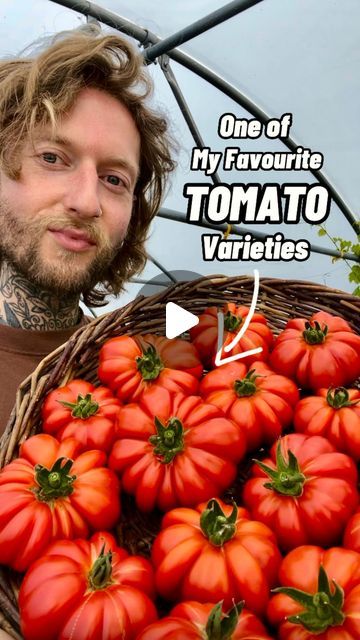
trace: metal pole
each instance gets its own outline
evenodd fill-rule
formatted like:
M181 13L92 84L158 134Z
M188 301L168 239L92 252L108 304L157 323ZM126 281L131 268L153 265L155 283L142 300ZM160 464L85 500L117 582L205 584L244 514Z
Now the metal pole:
M261 2L263 0L234 0L229 3L175 33L156 44L146 49L144 53L144 58L147 63L151 63L159 56L170 51L219 24Z
M265 125L271 118L252 101L232 85L224 80L210 69L181 51L175 50L168 55L173 59L198 75L229 97L246 110L263 124ZM357 234L358 221L340 194L322 171L319 170L307 169L315 178L317 182L328 189L330 195L341 211L355 232ZM298 146L303 146L295 142L291 137L282 138L283 144L292 151L296 151Z
M190 56L179 50L171 50L168 56L200 77L232 99L263 124L269 121L270 117L253 102L230 83L224 80L213 71ZM145 46L160 42L160 38L155 34L116 14L85 0L49 0L55 3L61 5L88 16L92 16L105 24L122 32L136 39ZM321 185L325 186L329 191L330 195L341 211L353 229L357 234L358 221L340 194L322 171L308 170ZM295 151L298 145L289 137L281 140L288 149Z
M163 55L160 59L160 65L163 72L186 123L197 147L204 148L205 144L199 130L181 90L174 74L170 66L168 55ZM211 176L213 183L217 185L221 184L220 178L215 171Z
M169 279L170 280L175 283L177 282L177 279L173 276L171 272L169 272L166 268L161 265L161 263L148 253L147 254L147 258L165 274Z
M96 4L87 0L50 0L50 2L60 5L82 14L87 17L90 16L96 19L110 27L120 31L125 34L138 40L141 44L146 43L156 43L160 41L159 37L129 20L115 13L103 8Z

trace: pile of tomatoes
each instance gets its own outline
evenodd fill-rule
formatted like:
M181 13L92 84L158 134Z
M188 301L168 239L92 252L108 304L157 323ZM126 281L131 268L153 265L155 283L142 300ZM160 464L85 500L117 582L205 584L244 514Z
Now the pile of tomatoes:
M255 312L245 333L227 356L262 350L214 368L217 345L217 308L206 309L186 340L151 335L114 337L103 344L99 354L98 387L78 378L51 392L42 403L42 432L21 443L19 455L0 473L0 563L24 574L19 595L21 629L25 640L257 640L358 640L360 636L360 518L357 463L360 459L360 392L355 383L360 374L360 338L342 318L323 312L290 320L276 339L262 314ZM160 530L153 543L150 558L132 555L118 545L113 533L120 520L122 492L132 495L140 512L164 512ZM224 344L230 344L249 314L249 308L229 303L223 308L225 325ZM224 493L233 485L245 460L252 460L248 477L240 488L235 488L235 500L224 501ZM157 599L168 602L168 615L159 618Z

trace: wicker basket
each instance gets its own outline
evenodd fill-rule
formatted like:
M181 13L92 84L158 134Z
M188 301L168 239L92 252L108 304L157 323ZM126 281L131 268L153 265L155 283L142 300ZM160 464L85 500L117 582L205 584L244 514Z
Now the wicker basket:
M212 276L171 286L163 292L149 297L139 297L121 309L99 318L76 332L70 340L44 359L32 374L19 387L14 408L4 434L0 442L0 468L17 455L18 444L40 430L40 409L44 396L52 389L76 377L82 377L91 382L97 383L98 352L104 342L111 337L126 334L159 333L165 335L165 304L171 301L183 306L193 313L199 314L208 306L221 306L228 301L249 305L253 294L254 281L252 277L236 277ZM257 310L265 314L270 327L278 334L291 317L308 317L317 311L322 310L339 315L346 319L355 331L360 331L360 299L344 292L308 282L300 281L262 278L260 282ZM123 525L119 526L118 535L120 542L132 552L148 553L162 514L152 514L146 517L136 511L132 499L124 496L123 505ZM17 594L20 576L3 568L0 572L0 626L14 637L21 640L17 602ZM243 467L240 476L244 474Z

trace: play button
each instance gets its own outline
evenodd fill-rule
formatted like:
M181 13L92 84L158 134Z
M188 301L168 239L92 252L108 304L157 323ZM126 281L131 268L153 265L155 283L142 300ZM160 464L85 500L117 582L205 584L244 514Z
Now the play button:
M186 310L180 306L172 302L168 302L165 306L166 314L166 324L165 331L167 339L171 339L176 337L198 324L200 318ZM164 290L178 282L180 283L189 282L202 278L201 274L189 271L181 270L173 270L165 274L162 273L149 280L138 292L138 296L151 296L157 293L163 293Z
M191 328L198 324L200 318L176 304L169 301L166 305L166 337L169 339L175 338Z

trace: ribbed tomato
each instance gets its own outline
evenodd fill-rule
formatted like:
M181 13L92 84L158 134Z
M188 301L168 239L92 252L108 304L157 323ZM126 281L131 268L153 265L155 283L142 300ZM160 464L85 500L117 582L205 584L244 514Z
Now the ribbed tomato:
M360 374L360 336L355 333L343 318L321 311L316 313L308 320L304 318L291 319L277 338L272 352L269 359L270 366L277 372L293 379L303 388L315 390L326 387L346 385L353 382Z
M264 626L254 614L243 608L242 603L235 604L227 614L222 611L221 602L214 606L213 604L190 601L179 604L174 607L168 616L146 627L136 640L268 640L272 640Z
M3 468L0 474L0 563L5 564L19 571L24 571L43 551L53 539L87 537L90 530L107 529L115 525L120 515L119 481L113 471L105 467L106 457L104 452L97 450L89 451L78 455L79 443L73 438L66 439L60 443L53 437L47 434L40 434L29 438L20 446L20 457L14 460Z
M337 547L325 550L315 546L300 546L289 553L282 562L279 573L280 583L284 586L273 590L278 593L270 601L268 608L268 616L270 623L278 628L277 639L282 640L360 640L360 553Z
M181 394L170 394L165 388L153 387L144 394L137 404L132 403L125 406L120 410L118 418L118 431L119 439L115 442L109 458L109 467L121 474L123 490L135 495L138 507L144 511L152 511L156 506L165 511L176 506L192 506L215 495L221 494L234 481L236 474L236 464L245 454L245 438L238 427L224 416L221 410L213 405L206 403L198 396L185 396Z
M349 520L346 527L343 540L343 546L347 548L351 549L360 553L360 509L358 509Z
M112 338L105 342L99 351L99 361L98 376L100 380L116 393L119 398L125 402L131 402L139 399L144 391L154 386L161 386L172 392L183 392L189 394L198 393L198 380L204 371L196 349L191 343L181 339L170 339L152 334L142 336L123 336Z
M110 534L98 532L91 540L57 541L48 547L42 557L32 564L27 572L20 588L19 599L22 632L25 640L117 640L124 638L131 640L145 627L157 619L156 609L151 599L155 596L153 572L150 562L139 556L129 556L125 550L116 546L115 539Z
M68 437L73 437L81 443L82 450L97 449L109 451L115 438L115 428L116 418L121 405L119 400L115 398L111 391L105 387L96 387L90 383L79 379L74 379L67 384L54 390L47 395L42 406L42 430L61 440Z
M280 547L286 551L303 544L318 544L322 546L328 546L339 543L349 517L355 512L359 498L357 488L357 470L354 462L349 456L338 452L328 440L319 436L307 436L303 434L290 434L280 439L278 443L272 447L269 458L257 462L252 469L252 477L245 484L243 495L245 505L250 511L253 517L263 522L273 530L277 537Z
M195 600L199 602L218 602L224 599L224 607L228 608L235 602L245 600L246 606L257 615L262 615L266 609L271 587L275 585L281 557L272 531L262 523L248 519L248 512L240 507L226 505L217 499L213 499L207 504L200 504L196 509L180 508L168 512L163 518L162 529L154 541L152 549L152 558L155 569L156 586L160 594L170 600Z
M258 361L254 362L249 369L241 362L234 361L221 366L206 374L200 384L200 392L206 401L222 409L227 417L235 422L244 432L248 450L271 444L280 436L283 430L291 424L293 416L293 409L299 399L299 392L294 382L283 376L274 373L264 362Z
M260 347L263 352L243 357L242 362L248 365L257 360L267 360L270 348L273 343L273 335L271 330L267 325L266 318L260 313L254 313L247 329L236 345L225 355L228 357ZM214 306L206 309L199 317L199 323L190 330L190 338L198 351L205 368L213 368L217 351L218 333L218 308ZM224 336L223 343L224 347L231 343L240 330L242 325L249 314L250 308L245 306L237 306L233 303L226 303L221 310L224 315Z
M302 399L295 408L294 423L296 431L310 435L319 435L328 438L337 449L348 454L356 460L360 460L360 391L356 389L347 389L343 387L331 388L329 389L319 389L316 396L308 396Z

